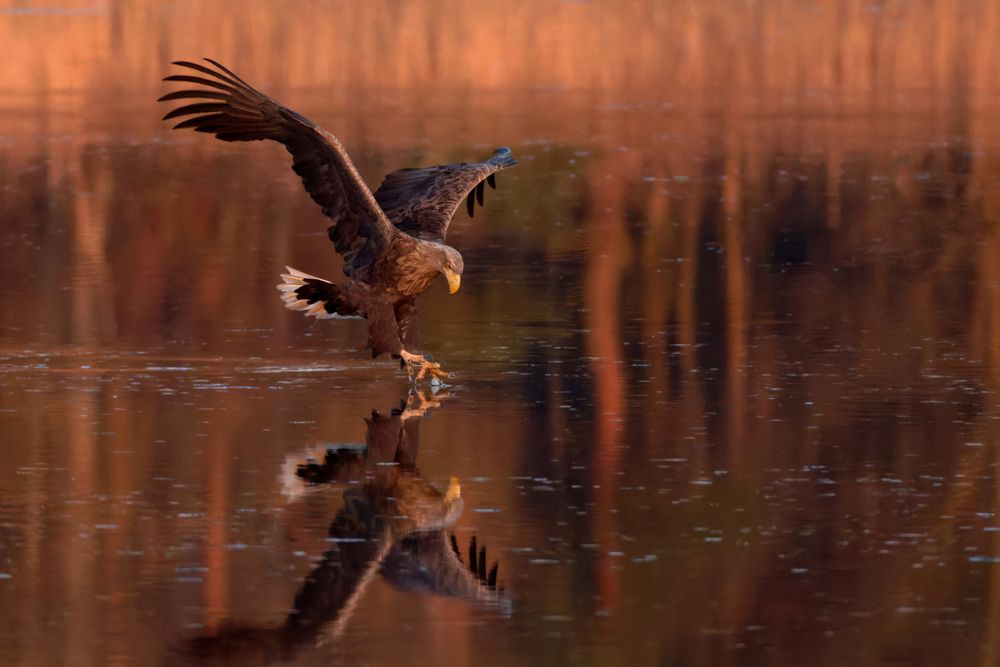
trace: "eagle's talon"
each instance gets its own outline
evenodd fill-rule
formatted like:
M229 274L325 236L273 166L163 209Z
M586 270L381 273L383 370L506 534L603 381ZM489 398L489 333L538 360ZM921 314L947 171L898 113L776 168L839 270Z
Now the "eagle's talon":
M435 363L427 369L433 378L437 378L438 380L442 380L450 377L449 373L444 371L440 368L440 364Z
M448 373L442 370L439 363L433 362L425 361L421 367L417 377L417 381L422 379L429 373L431 377L440 379L449 377Z
M429 373L432 377L440 379L449 377L449 374L442 370L440 363L431 361L425 356L421 354L413 354L402 349L400 356L406 366L411 383L415 385L425 378Z

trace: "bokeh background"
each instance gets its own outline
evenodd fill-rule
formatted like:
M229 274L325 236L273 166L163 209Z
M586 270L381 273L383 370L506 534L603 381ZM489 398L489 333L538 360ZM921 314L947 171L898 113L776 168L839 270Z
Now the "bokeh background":
M458 296L437 285L422 301L424 344L459 375L451 397L421 423L419 467L430 482L461 478L467 508L455 531L479 536L498 558L513 612L399 591L377 579L331 636L288 657L297 663L666 664L995 664L1000 657L997 396L1000 385L1000 3L989 1L415 2L8 2L0 4L0 474L0 650L8 664L170 664L187 660L184 645L230 624L278 626L324 542L343 488L282 495L282 464L312 447L364 440L364 416L396 406L407 387L394 365L365 359L361 323L311 324L283 310L272 286L285 263L327 278L340 275L316 211L277 146L224 144L160 122L170 60L210 56L338 135L373 188L390 169L485 157L496 145L510 145L519 159L471 222L460 211L449 235L468 267Z

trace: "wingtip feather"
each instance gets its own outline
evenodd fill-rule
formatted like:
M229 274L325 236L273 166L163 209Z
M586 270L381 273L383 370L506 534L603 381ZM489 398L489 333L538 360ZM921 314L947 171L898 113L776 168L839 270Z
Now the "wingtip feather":
M301 271L289 266L285 266L289 278L304 280L308 279L311 280L317 280L330 285L330 281L323 279ZM286 277L284 273L282 277Z
M286 302L286 308L299 311L309 309L309 301L302 299L298 299L294 301L290 301Z
M322 313L326 313L325 309L326 303L325 301L317 301L305 312L306 316L318 316Z

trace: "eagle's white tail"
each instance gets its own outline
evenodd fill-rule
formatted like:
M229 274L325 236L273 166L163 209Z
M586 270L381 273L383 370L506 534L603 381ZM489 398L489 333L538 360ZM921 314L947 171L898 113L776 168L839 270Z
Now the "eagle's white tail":
M311 316L320 319L357 319L357 316L347 316L334 312L328 312L327 307L329 299L324 299L317 295L324 294L329 290L336 290L337 286L326 280L286 266L287 273L281 274L283 282L275 286L282 293L281 298L287 308L291 310L304 311L306 316ZM310 298L302 298L300 291L304 286Z

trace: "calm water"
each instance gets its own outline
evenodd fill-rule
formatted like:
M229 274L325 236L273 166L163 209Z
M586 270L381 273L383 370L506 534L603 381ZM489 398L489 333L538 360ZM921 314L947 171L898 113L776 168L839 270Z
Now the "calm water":
M8 665L282 664L995 664L1000 658L1000 402L1000 134L990 100L918 94L856 100L807 92L794 99L721 90L610 99L606 92L511 88L432 97L394 89L333 91L281 84L262 70L252 79L341 136L370 185L397 167L484 157L494 145L509 144L522 164L502 174L474 221L459 213L448 238L465 256L464 288L453 297L438 283L421 299L423 343L457 378L440 396L410 396L404 376L391 362L366 359L362 322L313 322L284 310L273 287L285 263L318 275L339 277L321 214L303 193L280 146L223 144L206 136L168 132L152 99L166 88L36 92L14 85L0 104L0 603L0 654ZM498 565L497 587L468 572L471 539ZM307 469L315 485L295 476L299 463L324 460L329 449L336 460Z

